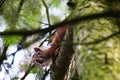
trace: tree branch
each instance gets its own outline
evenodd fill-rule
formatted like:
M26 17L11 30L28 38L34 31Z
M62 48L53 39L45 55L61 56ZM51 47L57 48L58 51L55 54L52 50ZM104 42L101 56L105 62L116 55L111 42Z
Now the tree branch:
M46 10L47 18L49 26L50 26L50 22L49 11L48 7L44 0L42 0L44 7L45 5Z
M29 73L35 66L30 64L26 72L25 71L25 75L20 79L23 80L24 80Z
M24 1L25 0L20 0L16 13L16 16L19 17L20 12L22 8Z
M14 35L23 36L27 36L39 33L41 34L45 34L49 32L50 32L55 29L63 26L67 24L67 25L74 24L78 23L82 21L88 20L92 19L91 20L99 18L112 17L116 18L120 17L120 11L115 12L111 11L106 11L108 12L94 14L90 15L86 15L81 17L78 17L71 20L65 21L62 22L55 25L50 25L52 26L44 29L40 29L28 30L20 30L12 31L0 32L0 35Z
M6 58L6 54L8 47L7 45L6 47L4 47L2 54L0 56L0 67L1 65Z
M45 74L43 75L42 80L46 80L45 79L49 73L50 71L50 69L46 70L45 69Z
M94 41L83 43L72 43L75 45L91 45L100 43L109 39L120 34L120 31L116 32L108 36L101 39L98 39Z

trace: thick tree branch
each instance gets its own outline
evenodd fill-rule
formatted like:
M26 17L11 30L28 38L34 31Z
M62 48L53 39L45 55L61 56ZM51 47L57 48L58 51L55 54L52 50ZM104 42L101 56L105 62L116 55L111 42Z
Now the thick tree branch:
M111 11L106 11L108 12L94 14L82 16L83 17L78 17L71 20L65 21L62 22L55 25L50 25L52 26L44 29L40 29L28 30L20 30L12 31L0 32L0 35L14 35L23 36L27 36L32 35L38 33L42 34L46 34L46 33L50 32L55 29L63 26L67 24L67 25L74 24L78 23L82 21L88 20L92 19L91 20L99 18L112 17L116 18L120 17L120 11L115 12Z

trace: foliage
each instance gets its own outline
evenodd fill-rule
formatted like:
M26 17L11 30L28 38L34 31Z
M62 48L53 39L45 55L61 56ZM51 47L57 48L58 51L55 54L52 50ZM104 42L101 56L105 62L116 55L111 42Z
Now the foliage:
M15 45L15 44L19 43L20 39L20 37L16 36L5 36L4 38L3 36L4 44L5 45L7 46L11 45Z
M112 18L108 17L106 18L102 18L91 20L91 19L84 21L81 22L77 24L73 24L74 28L74 35L73 40L74 38L73 44L75 51L75 60L76 62L74 67L73 65L73 68L78 71L73 71L75 70L68 72L71 74L67 74L68 78L69 80L69 78L73 79L73 78L81 80L120 80L120 34L114 35L113 36L108 38L108 36L109 36L117 32L120 32L120 18ZM0 23L0 27L6 26L6 30L3 31L27 30L31 30L35 29L48 27L52 24L58 23L65 18L69 14L73 14L74 10L78 9L76 13L78 17L80 16L89 15L93 15L100 12L111 11L120 11L120 1L118 0L70 0L68 1L72 1L76 4L79 2L80 6L75 5L73 8L67 5L65 0L44 0L45 2L47 6L47 9L45 6L42 1L44 1L42 0L5 0L4 4L0 7L0 17L2 17L5 19L1 19ZM16 80L20 79L24 80L29 74L36 75L36 79L41 79L48 76L45 76L45 72L47 72L42 69L37 67L31 67L31 63L29 66L29 63L32 57L33 53L33 46L38 46L43 44L43 47L46 47L46 42L47 44L50 40L52 35L47 34L44 36L41 34L35 34L31 36L29 36L23 35L22 37L13 35L1 36L0 34L0 39L2 39L2 41L0 41L0 52L1 52L0 56L0 60L3 59L2 54L4 57L3 53L6 54L7 60L4 59L3 64L1 62L0 65L0 72L2 72L6 71L6 75L7 73L11 79L15 79ZM8 73L12 70L8 67L9 68L4 67L5 62L4 61L5 61L11 65L17 65L18 68L15 74L13 74L15 71L12 72L12 74ZM10 47L11 45L15 47L15 49L11 48L12 52L4 50L5 45L6 46ZM9 61L11 61L16 60L20 57L19 54L24 54L20 56L25 59L20 59L19 63L13 63ZM23 1L23 5L20 4L21 1ZM14 56L12 60L10 56ZM2 24L2 22L5 22L5 25ZM26 51L21 52L19 51L24 50ZM49 23L49 17L50 18L50 25ZM22 77L19 75L23 74L24 73ZM12 67L13 71L15 67ZM27 67L30 66L30 69ZM5 78L6 80L9 78ZM1 0L0 3L1 5ZM47 12L48 9L48 14Z

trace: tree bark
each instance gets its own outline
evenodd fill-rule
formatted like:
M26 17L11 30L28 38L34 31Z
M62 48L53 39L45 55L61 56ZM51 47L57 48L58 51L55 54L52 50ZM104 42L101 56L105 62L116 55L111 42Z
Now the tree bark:
M75 26L79 24L71 24L73 25L69 24L71 25L66 25L68 26L67 30L64 40L65 45L64 43L62 46L61 46L59 54L54 66L53 67L51 71L51 79L54 80L67 80L65 78L66 74L68 71L71 60L74 53L73 44L73 31L74 27L77 27ZM71 13L67 19L68 20L70 20L76 17L78 17L79 13L79 8L80 4L79 1L81 0L76 0L78 1L74 3L77 3L75 4L76 6L72 8L72 9Z
M52 70L52 72L51 76L52 80L64 80L65 76L66 72L67 73L69 66L71 60L74 53L73 46L72 42L73 44L73 31L72 27L69 26L65 36L65 43L67 44L64 44L61 46L59 55L54 66Z

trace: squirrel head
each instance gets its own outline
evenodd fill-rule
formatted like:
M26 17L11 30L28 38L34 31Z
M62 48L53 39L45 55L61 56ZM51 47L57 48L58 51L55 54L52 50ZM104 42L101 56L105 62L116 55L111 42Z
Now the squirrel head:
M34 48L35 52L33 56L32 63L33 61L33 64L39 67L43 67L48 66L52 64L52 59L51 59L49 54L47 53L46 52L46 51L39 48L40 47L36 47Z

